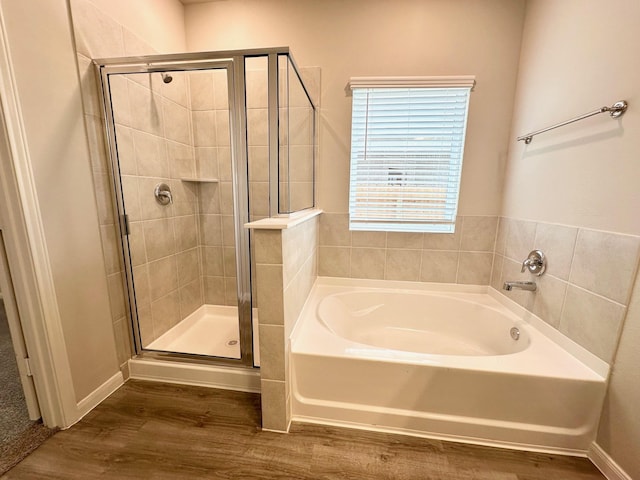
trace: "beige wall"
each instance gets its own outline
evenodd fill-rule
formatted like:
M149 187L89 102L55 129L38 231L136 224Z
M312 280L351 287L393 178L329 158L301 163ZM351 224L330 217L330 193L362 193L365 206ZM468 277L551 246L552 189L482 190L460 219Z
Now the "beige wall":
M185 40L184 8L179 0L90 0L98 9L115 21L128 31L133 32L146 43L153 46L160 53L172 53L186 51ZM71 0L72 4L76 0Z
M460 215L495 215L499 213L503 168L514 92L523 16L524 2L508 0L475 1L419 0L386 1L382 0L366 0L309 2L272 0L251 0L188 5L185 9L187 46L190 51L289 46L300 66L320 66L322 70L322 105L319 124L318 206L328 212L347 213L351 99L345 93L345 87L351 76L366 75L476 75L478 84L471 98L469 124L463 172Z
M626 472L632 478L640 478L640 458L638 454L638 445L640 445L640 422L638 414L638 405L640 405L640 350L638 346L640 342L640 279L636 279L635 286L618 349L598 433L597 442Z
M4 1L0 4L5 21L25 130L51 267L76 399L81 400L117 373L116 349L111 325L105 266L100 246L100 234L96 205L94 200L88 144L82 119L82 105L67 5L64 0L30 0L20 2Z
M640 3L634 0L619 0L599 2L535 0L528 3L512 131L509 141L510 152L502 214L508 217L578 226L621 233L640 235L640 218L637 207L640 203L639 175L637 153L640 148L640 112L636 106L640 98L640 64L632 60L638 56L637 22L640 17ZM625 98L630 104L629 111L618 120L613 120L604 114L536 137L530 145L515 141L515 137L615 102ZM602 26L616 24L614 34Z
M571 238L583 239L583 245L573 253L573 261L582 264L578 269L579 286L570 287L576 272L572 265L567 289L593 300L618 302L624 306L637 270L637 246L640 224L638 209L640 202L640 169L638 165L640 111L635 106L640 98L640 65L637 61L637 21L640 16L640 4L635 0L618 0L604 2L529 0L527 6L514 115L509 145L510 149L502 214L517 224L522 251L536 224L551 225L557 242L565 235L564 250L570 250ZM637 447L640 443L640 419L633 409L640 402L637 344L640 340L637 279L634 299L624 323L619 319L607 325L614 317L601 314L591 326L577 323L576 335L599 342L604 338L609 345L608 352L614 354L619 331L622 343L613 361L613 373L597 442L633 478L640 478ZM536 137L529 146L515 141L515 137L617 101L625 98L630 104L628 112L617 121L602 115ZM577 301L576 321L582 313L594 313L585 301ZM562 285L563 281L556 268L547 279ZM562 255L558 253L548 259L556 265ZM606 25L616 25L612 32Z

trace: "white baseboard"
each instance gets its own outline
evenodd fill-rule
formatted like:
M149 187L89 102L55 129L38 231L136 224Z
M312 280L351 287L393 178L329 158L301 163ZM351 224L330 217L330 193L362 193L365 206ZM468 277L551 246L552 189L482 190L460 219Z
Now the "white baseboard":
M78 409L77 419L72 423L76 423L80 420L116 390L125 383L122 373L119 371L110 378L95 390L88 395L77 404L77 411Z
M591 446L588 452L588 457L603 474L608 480L633 480L602 448L594 442Z

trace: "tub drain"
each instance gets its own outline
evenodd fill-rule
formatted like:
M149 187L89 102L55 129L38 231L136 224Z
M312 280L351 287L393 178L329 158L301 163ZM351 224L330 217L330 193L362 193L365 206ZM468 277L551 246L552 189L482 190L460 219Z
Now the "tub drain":
M237 344L239 342L236 340L231 340L227 342L228 347L229 346L233 346Z

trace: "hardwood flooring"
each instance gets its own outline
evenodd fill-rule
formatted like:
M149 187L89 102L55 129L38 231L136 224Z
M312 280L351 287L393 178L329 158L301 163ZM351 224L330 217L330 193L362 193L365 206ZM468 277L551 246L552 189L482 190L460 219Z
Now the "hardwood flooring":
M524 480L568 480L605 479L587 459L511 451L396 435L303 424L294 424L289 435L261 431L260 426L260 396L255 394L137 381L129 381L76 425L53 436L0 479L125 479L317 479Z

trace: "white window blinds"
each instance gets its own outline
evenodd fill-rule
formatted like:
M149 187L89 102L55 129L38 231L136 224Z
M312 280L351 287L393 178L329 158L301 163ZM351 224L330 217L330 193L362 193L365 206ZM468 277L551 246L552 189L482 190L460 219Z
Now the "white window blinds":
M470 91L473 84L472 80L460 85L449 86L451 82L443 82L444 86L413 86L414 82L408 87L385 83L383 87L370 86L370 82L351 83L353 92L351 158L349 209L351 230L366 230L452 233L455 226Z

